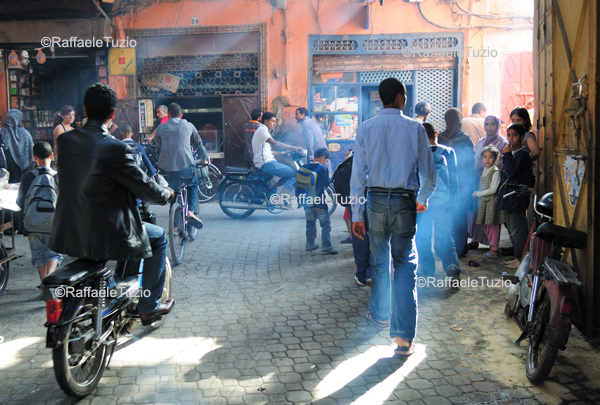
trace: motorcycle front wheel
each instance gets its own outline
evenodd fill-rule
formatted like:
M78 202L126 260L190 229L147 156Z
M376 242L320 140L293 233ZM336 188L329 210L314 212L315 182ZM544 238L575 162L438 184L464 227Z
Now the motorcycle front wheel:
M100 344L94 349L93 337L94 333L94 322L95 312L93 311L82 318L70 323L66 326L67 330L63 345L53 349L52 355L55 375L60 386L67 395L78 399L83 398L92 392L97 385L104 371L107 352L107 346ZM73 303L79 307L72 318L76 318L94 307L93 302L88 299L82 299L77 303Z
M179 202L175 202L171 207L169 213L168 241L171 254L172 265L176 266L182 263L184 258L186 242L187 238L185 226L183 220L183 208Z
M223 202L243 202L240 200L251 199L255 197L253 190L245 184L238 183L234 183L223 189L219 196L219 203L223 212L230 217L236 219L244 219L251 215L256 209L236 208L223 207Z
M551 303L549 295L546 294L540 303L534 315L532 332L529 338L526 366L526 374L529 381L533 384L540 384L545 381L550 373L557 356L558 347L548 343L548 332L551 310Z
M8 281L9 275L9 263L8 261L0 265L0 295L3 293L6 287ZM6 250L3 245L0 245L0 260L5 258L9 256Z

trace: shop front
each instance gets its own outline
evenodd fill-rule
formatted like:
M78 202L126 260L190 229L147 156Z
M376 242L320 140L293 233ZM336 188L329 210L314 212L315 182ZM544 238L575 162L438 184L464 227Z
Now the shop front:
M74 126L80 126L83 118L83 97L88 86L99 81L107 82L107 70L108 48L56 49L52 52L48 49L39 49L40 44L14 44L5 50L8 62L4 73L7 86L7 109L20 109L23 113L23 125L31 134L34 140L53 142L52 134L55 127L54 118L63 106L70 105L74 107L76 115Z
M444 115L446 109L460 105L461 50L463 45L461 33L441 34L408 34L381 36L358 35L321 37L309 36L310 62L310 93L309 108L312 115L321 127L332 154L333 168L343 160L348 149L353 147L356 128L363 122L378 115L383 106L378 93L378 84L387 77L399 78L407 87L407 102L403 113L413 118L415 105L421 101L428 101L432 107L432 113L428 120L440 131L445 128Z
M266 100L261 100L261 89L260 70L263 56L260 45L261 30L259 25L252 27L233 27L227 32L211 32L209 26L196 29L144 30L127 31L127 35L135 36L137 43L136 50L135 99L118 101L123 104L132 101L129 107L138 110L136 125L141 137L150 135L156 126L155 113L158 106L176 102L182 107L183 117L196 127L211 158L220 166L241 164L243 153L241 127L249 120L252 109L261 107Z

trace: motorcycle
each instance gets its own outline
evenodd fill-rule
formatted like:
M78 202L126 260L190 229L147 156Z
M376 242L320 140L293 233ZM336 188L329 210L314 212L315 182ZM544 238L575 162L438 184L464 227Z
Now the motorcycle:
M46 300L46 324L47 332L46 347L52 349L53 368L57 381L65 393L77 399L84 398L96 387L102 376L105 368L110 364L119 336L128 334L139 317L137 310L138 299L147 293L142 287L144 260L118 261L114 270L106 266L106 262L84 259L78 259L45 277L42 283L44 295L48 294L53 298ZM170 262L167 257L165 272L165 283L161 300L161 304L170 298L172 274Z
M579 308L574 289L583 286L571 265L562 260L563 248L582 249L587 248L587 233L566 228L553 224L553 193L547 193L539 200L534 190L524 185L506 185L514 190L506 196L516 193L529 196L531 192L534 196L534 210L537 216L531 228L520 266L514 276L502 272L502 280L510 280L511 284L505 295L506 304L504 312L507 317L514 319L522 333L515 343L518 347L523 340L528 339L528 347L526 363L526 374L529 381L534 384L541 384L548 377L557 356L558 350L565 350L571 328L571 319L579 314Z
M218 188L220 207L225 214L234 219L243 219L248 217L256 210L265 210L276 215L284 211L277 195L277 189L282 185L283 181L273 182L273 175L268 174L255 167L250 168L226 166L227 173ZM332 186L325 189L325 197L330 215L335 211L337 204ZM305 150L301 153L291 151L290 156L293 160L297 171L302 164L302 159L307 156Z

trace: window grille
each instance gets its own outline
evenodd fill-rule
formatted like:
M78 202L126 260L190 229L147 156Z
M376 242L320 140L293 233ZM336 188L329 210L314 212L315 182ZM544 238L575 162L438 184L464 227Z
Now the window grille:
M412 46L413 48L426 49L444 49L453 48L458 45L458 39L454 37L437 37L435 38L418 38L414 39Z
M355 51L358 47L357 41L353 40L321 40L313 42L313 48L318 51Z
M372 51L400 51L408 46L408 42L404 39L372 39L370 40L363 41L362 45L365 50Z
M138 67L139 97L145 97L200 96L208 95L257 93L259 89L258 71L259 67L259 58L257 54L240 54L236 55L204 55L148 58L138 60L137 69Z
M360 79L361 83L379 83L385 79L391 77L397 78L404 83L413 83L413 71L372 71L370 72L362 72L360 75Z
M454 76L455 70L416 70L416 77L417 84L416 89L416 102L424 101L429 102L432 108L432 112L428 118L427 121L432 123L440 133L446 127L444 117L446 111L453 106L453 102Z

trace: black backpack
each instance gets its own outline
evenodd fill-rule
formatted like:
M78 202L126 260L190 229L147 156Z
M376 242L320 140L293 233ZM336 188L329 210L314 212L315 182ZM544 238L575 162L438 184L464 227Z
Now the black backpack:
M338 204L344 207L350 207L350 180L352 172L353 155L338 165L333 175L332 180L333 185L335 190L335 194Z

